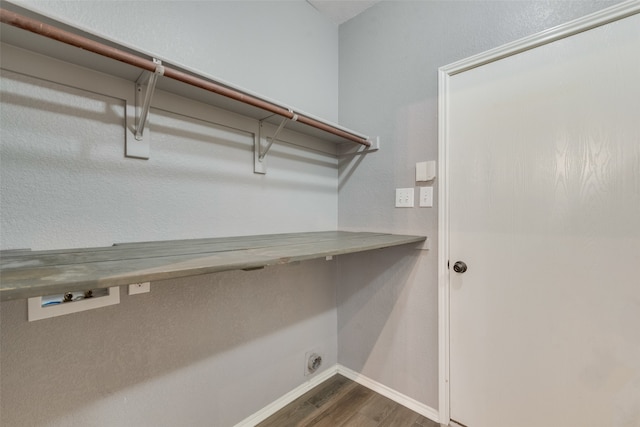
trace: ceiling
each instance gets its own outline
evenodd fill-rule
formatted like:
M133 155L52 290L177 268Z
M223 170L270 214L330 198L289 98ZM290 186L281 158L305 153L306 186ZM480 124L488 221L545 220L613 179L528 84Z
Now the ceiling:
M326 16L335 23L339 25L349 20L381 0L308 0L306 1L321 13Z

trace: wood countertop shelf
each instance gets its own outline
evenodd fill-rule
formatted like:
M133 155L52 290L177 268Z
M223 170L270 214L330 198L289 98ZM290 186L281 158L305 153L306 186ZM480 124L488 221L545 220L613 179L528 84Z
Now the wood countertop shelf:
M76 291L198 275L229 270L249 270L275 265L421 242L425 240L425 236L414 236L364 232L327 231L317 232L264 235L116 244L110 247L39 251L5 251L0 256L0 301L19 299Z

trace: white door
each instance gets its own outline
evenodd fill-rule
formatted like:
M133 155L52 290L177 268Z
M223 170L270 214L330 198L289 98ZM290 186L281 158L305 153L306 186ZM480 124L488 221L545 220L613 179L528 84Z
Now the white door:
M468 427L640 427L640 15L634 15L449 77L448 93L448 146L449 262L464 261L469 269L463 273L449 272L450 317L450 417Z

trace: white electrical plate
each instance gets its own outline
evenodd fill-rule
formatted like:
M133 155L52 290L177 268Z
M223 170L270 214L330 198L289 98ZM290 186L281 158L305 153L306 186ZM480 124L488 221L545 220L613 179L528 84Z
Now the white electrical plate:
M433 187L428 186L426 187L420 187L419 206L422 207L433 207Z
M130 284L128 287L128 295L132 295L151 292L150 291L150 282L141 282L143 283Z
M44 305L48 296L42 297L36 297L28 298L28 322L74 313L116 304L120 302L119 286L107 288L107 295L103 296L88 298L77 301L73 301L43 306L43 298L45 298Z
M416 181L419 182L431 181L435 179L436 175L436 161L426 161L424 162L420 162L416 163Z
M397 188L395 196L395 207L414 207L414 188Z

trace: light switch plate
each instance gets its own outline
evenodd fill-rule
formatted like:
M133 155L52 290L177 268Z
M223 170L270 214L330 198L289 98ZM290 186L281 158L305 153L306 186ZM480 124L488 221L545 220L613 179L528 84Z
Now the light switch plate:
M395 207L414 207L414 188L397 188L396 190L395 203Z
M433 207L433 187L427 186L425 187L420 187L419 206L422 207Z

